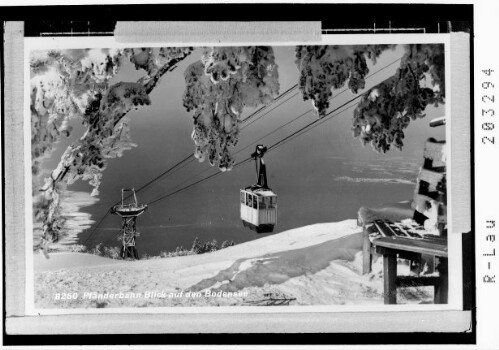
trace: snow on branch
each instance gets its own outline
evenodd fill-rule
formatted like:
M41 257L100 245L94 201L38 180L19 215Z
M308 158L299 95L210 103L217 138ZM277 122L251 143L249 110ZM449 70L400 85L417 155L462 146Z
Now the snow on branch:
M192 137L195 144L195 156L202 162L207 156L211 165L217 165L223 171L230 170L235 162L229 149L237 144L239 130L240 116L245 106L253 107L270 104L277 96L279 91L278 72L272 47L215 47L205 49L201 59L188 67L185 72L186 86L183 99L184 105L187 111L193 111L194 126Z
M93 50L73 50L38 52L32 54L30 63L32 75L31 99L32 129L32 168L34 176L33 188L40 188L41 194L35 201L35 218L43 218L44 226L44 237L46 241L54 240L58 235L59 192L67 185L79 179L86 180L94 187L91 195L97 195L103 171L106 167L106 159L118 157L125 151L136 145L130 141L128 124L123 118L133 109L150 104L149 94L157 85L163 75L191 53L192 48L153 48L155 49ZM71 130L69 119L79 118L86 130L81 138L70 145L63 154L59 163L42 186L39 182L43 175L40 171L40 162L43 157L49 154L62 135L69 136ZM124 59L130 60L139 69L144 69L147 74L136 82L120 82L110 85L109 81L118 71Z
M324 117L329 106L329 100L332 95L332 90L341 88L348 80L348 87L354 94L365 87L365 78L369 71L367 64L367 59L369 59L374 63L383 51L394 48L396 45L360 45L336 46L296 46L296 58L295 62L300 72L299 87L302 93L304 101L310 99L319 117Z
M407 45L405 54L402 58L400 66L395 75L382 83L371 89L364 95L354 112L353 123L353 131L354 137L359 137L364 144L370 143L374 150L378 152L387 152L392 146L399 149L403 148L404 130L412 121L425 116L424 111L429 104L437 106L445 101L445 85L444 46L440 44L424 44L422 45ZM431 85L427 84L429 78Z

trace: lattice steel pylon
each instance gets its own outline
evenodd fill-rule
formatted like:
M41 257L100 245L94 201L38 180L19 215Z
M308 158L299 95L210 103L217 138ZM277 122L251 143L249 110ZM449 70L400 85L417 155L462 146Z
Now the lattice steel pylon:
M139 259L135 241L136 237L140 235L136 230L136 225L137 217L145 212L147 205L138 203L134 187L130 189L124 188L121 190L122 198L121 203L116 205L111 208L111 213L118 215L122 218L122 248L120 254L123 259L129 257L133 259ZM124 192L133 192L134 202L126 204L124 202Z

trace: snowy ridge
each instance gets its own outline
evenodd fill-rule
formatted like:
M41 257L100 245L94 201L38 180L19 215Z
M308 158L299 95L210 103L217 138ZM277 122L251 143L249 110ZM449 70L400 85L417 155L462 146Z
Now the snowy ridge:
M206 254L140 261L120 261L95 257L98 261L92 262L92 256L87 254L61 253L52 255L48 262L42 255L35 255L35 305L39 308L86 308L139 307L202 306L303 305L336 305L365 303L383 304L381 269L375 267L371 275L360 275L359 268L361 260L362 230L353 219L340 222L317 224L294 229ZM80 296L75 300L54 300L53 295L69 288ZM428 295L422 294L410 302L419 302ZM103 298L84 297L85 292ZM119 296L114 298L108 298L109 294ZM82 260L78 267L78 259Z

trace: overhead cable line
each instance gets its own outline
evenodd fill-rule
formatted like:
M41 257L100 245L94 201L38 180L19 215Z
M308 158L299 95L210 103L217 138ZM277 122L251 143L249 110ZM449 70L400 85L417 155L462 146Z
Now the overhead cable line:
M290 140L302 134L330 119L331 118L326 118L349 103L363 96L366 92L353 98L336 108L326 114L323 118L315 120L296 131L272 145L268 149L269 152ZM151 205L176 194L200 183L210 179L222 173L223 172L217 172L174 191L165 195L159 197L148 203ZM312 108L279 128L255 141L257 142L298 119L312 111ZM370 75L366 76L366 79L375 75L388 68L388 67L401 60L400 57ZM170 169L169 169L144 185L140 189L147 187L155 181L168 173ZM296 84L277 97L274 102L281 98L297 87L298 85ZM258 113L268 107L268 105L259 109L243 120L242 122L245 122ZM251 156L235 164L233 167L234 168L251 160ZM192 153L190 156L177 163L174 167L181 164L189 159L193 157ZM349 89L345 89L337 95L333 96L334 99ZM103 221L104 217L109 214L109 210L99 222L99 224ZM279 105L281 105L296 95L295 94ZM236 152L236 154L248 147L248 146ZM267 113L267 114L274 110L277 106ZM346 110L353 106L349 106ZM95 231L98 226L97 225L94 230ZM261 116L257 120L263 117Z
M326 120L328 120L333 116L330 115L348 104L362 97L366 93L363 93L351 99L338 107L327 113L325 117L313 121L296 131L268 147L267 153L283 144L288 140L295 136L299 133L305 130L308 131L318 125L321 121L324 122L326 117L331 116L331 117ZM200 183L208 180L222 174L221 170L214 173L208 176L167 194L161 196L149 202L149 207L156 203L162 200L174 195ZM253 158L249 157L235 164L232 168L235 168L251 160ZM310 112L310 110L300 115L300 117Z
M175 164L171 167L161 173L154 178L150 180L135 191L137 193L152 185L169 174L172 174L181 169L187 165L195 159L194 155L191 152L190 154ZM262 107L252 113L241 121L242 124L248 121L253 117L270 106L284 97L299 86L296 83L274 99L271 104ZM94 227L89 235L85 240L83 244L84 245L90 240L105 218L111 213L109 209L101 218L98 222ZM274 107L269 111L262 116L258 117L258 120L265 116L290 99L290 97L283 102ZM129 195L122 200L125 200L131 197L131 195ZM121 201L115 203L112 205L118 205ZM291 98L297 95L295 93ZM250 123L251 125L254 121Z
M308 124L304 127L295 132L289 136L272 145L268 148L268 152L272 151L278 147L283 145L304 133L331 119L333 117L342 113L351 108L355 106L353 105L347 107L335 114L332 114L342 107L358 98L359 98L363 95L361 95L352 99L346 103L339 107L327 113L325 117ZM158 202L168 198L176 194L186 190L198 184L211 179L222 174L221 170L214 173L204 178L198 180L190 184L175 190L171 192L156 198L148 203L149 206L151 206ZM235 168L253 159L249 157L237 163L232 167ZM104 243L106 244L112 240L119 236L119 232ZM197 176L211 169L209 168L197 175ZM310 129L306 130L308 126Z
M181 165L189 160L194 160L194 156L191 152L190 154L165 171L160 174L143 185L135 191L137 193L153 184L157 181L165 176L170 173L174 173L176 168L178 170L184 166ZM278 101L285 96L291 91L295 89L299 85L295 84L295 85L291 87L281 94L275 98L272 104ZM252 117L270 106L270 104L264 106L251 114L247 117L242 120L241 123L244 123L251 119ZM284 102L289 100L289 98L273 108L269 111L262 115L264 116L269 113L284 103ZM128 199L131 195L128 196L123 199ZM258 119L262 118L261 115ZM254 122L253 120L250 124ZM119 202L115 203L118 204Z

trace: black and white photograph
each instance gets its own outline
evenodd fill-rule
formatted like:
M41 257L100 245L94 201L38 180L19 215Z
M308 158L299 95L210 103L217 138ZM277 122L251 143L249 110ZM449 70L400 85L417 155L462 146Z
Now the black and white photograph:
M496 308L496 219L494 209L497 187L495 104L498 68L493 55L476 53L498 50L481 34L498 25L478 0L471 4L305 3L211 3L54 5L5 8L2 47L2 115L3 277L4 345L157 346L162 345L321 345L328 347L467 344L479 348L498 340L491 321Z
M446 41L414 42L378 44L373 37L368 44L142 47L35 48L26 53L29 70L29 114L31 129L32 229L33 309L105 309L167 307L319 307L448 304L449 276L460 265L449 266L447 172L451 160L446 91Z

